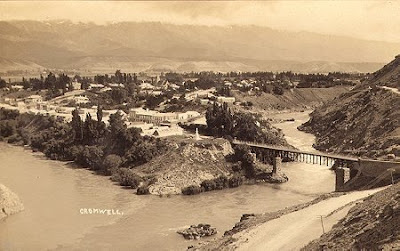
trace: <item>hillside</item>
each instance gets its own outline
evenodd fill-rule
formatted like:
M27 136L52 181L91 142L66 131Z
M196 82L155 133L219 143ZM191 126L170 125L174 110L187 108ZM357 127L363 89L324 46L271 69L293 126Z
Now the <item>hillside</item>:
M390 154L393 159L393 154L398 157L400 156L400 94L392 90L380 87L369 87L376 83L387 85L400 81L400 75L395 75L395 73L400 71L399 57L395 60L378 72L374 73L374 77L367 82L342 95L328 103L316 109L311 115L311 119L300 127L300 129L317 135L316 149L345 153L351 153L357 155L373 157L381 157ZM387 80L392 78L394 82Z
M388 61L400 48L400 43L393 43L363 40L347 37L324 35L307 32L290 32L274 30L266 27L248 26L220 26L176 25L161 23L138 23L130 22L101 25L90 23L74 23L67 21L50 21L46 22L32 21L1 21L0 26L0 54L2 58L2 71L15 68L15 64L25 62L28 70L32 65L50 68L66 69L80 71L114 71L118 67L125 71L201 71L205 70L224 71L248 71L267 70L276 71L289 70L303 72L352 71L359 72L371 72L382 66L381 62ZM21 64L19 69L24 69Z
M373 85L383 85L391 87L396 87L400 90L400 55L397 55L395 59L381 69L375 72L370 79L369 78L368 84Z
M322 236L318 239L313 241L301 250L400 250L400 233L399 229L400 223L400 183L395 185L373 195L363 201L352 208L345 218L333 226L332 230Z
M247 102L252 102L254 107L258 109L267 110L282 110L286 109L299 110L314 108L323 104L329 102L336 97L348 91L351 88L347 86L336 86L338 87L324 88L297 88L284 91L286 92L282 95L277 95L269 93L263 93L260 95L249 95L242 92L232 92L238 101Z

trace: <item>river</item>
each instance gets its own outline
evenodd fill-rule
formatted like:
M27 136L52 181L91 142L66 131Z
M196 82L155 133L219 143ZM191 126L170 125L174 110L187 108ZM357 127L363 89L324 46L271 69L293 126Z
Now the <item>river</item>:
M47 160L40 154L33 153L28 149L0 143L0 182L19 195L25 207L24 211L0 221L0 250L171 250L183 250L197 242L185 240L175 231L192 224L207 223L217 227L220 236L238 221L243 213L258 213L274 211L311 200L320 194L334 190L334 173L324 166L301 163L283 163L283 170L289 178L289 182L279 185L269 184L247 185L238 188L209 192L194 196L172 196L168 197L148 196L135 196L132 190L124 189L114 184L106 177L92 174L89 170L74 168L63 162ZM308 113L288 113L273 115L278 118L295 118L295 122L286 122L274 125L283 130L289 143L301 149L310 150L315 139L313 135L300 132L295 128L308 119ZM82 208L118 209L123 215L80 214Z

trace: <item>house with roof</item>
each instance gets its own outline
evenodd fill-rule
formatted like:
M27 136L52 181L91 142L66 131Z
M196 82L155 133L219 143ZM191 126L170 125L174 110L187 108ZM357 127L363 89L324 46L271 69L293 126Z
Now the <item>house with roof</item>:
M217 102L223 104L223 103L232 104L235 102L235 97L230 97L220 96L218 97L217 98Z
M43 98L39 95L33 95L26 97L24 100L25 103L28 104L43 102Z

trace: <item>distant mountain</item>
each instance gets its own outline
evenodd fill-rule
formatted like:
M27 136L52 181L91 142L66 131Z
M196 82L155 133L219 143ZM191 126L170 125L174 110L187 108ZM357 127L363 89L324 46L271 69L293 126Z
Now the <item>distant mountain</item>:
M32 64L40 67L70 70L113 71L118 68L127 71L199 71L203 70L226 71L289 70L301 72L317 72L340 71L368 72L377 70L387 61L400 52L400 43L361 40L347 37L324 35L307 32L285 32L257 26L220 26L178 25L155 23L118 23L103 25L98 25L91 23L74 23L67 21L40 22L36 21L1 21L0 26L0 55L5 61L0 61L1 71L13 70L17 64L22 70L25 66L19 62L27 62L26 69L32 69Z

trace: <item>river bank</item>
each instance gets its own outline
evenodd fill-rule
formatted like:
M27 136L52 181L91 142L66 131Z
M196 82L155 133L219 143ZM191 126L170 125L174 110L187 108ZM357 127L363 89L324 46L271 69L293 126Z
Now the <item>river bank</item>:
M316 167L315 165L302 163L283 163L283 170L290 178L289 182L282 184L268 184L246 185L236 188L208 192L193 196L172 195L168 197L148 196L132 196L134 191L117 186L105 176L93 175L89 169L77 169L63 162L48 160L41 154L0 142L0 159L3 163L0 167L0 181L19 195L25 206L25 210L0 222L0 250L21 249L39 250L48 249L69 250L73 249L100 250L115 248L119 250L183 250L197 242L184 240L175 231L200 223L208 223L217 228L219 236L231 228L240 218L243 213L255 213L274 212L292 206L310 201L325 193L334 191L334 173L327 167ZM80 208L95 208L119 210L123 215L106 216L97 214L93 215L80 215ZM297 135L296 123L301 123L300 118L293 122L285 122L286 128L284 134ZM309 141L312 135L301 132L299 141ZM306 116L303 121L307 120L307 114L302 113L298 116ZM293 113L287 116L293 117Z

